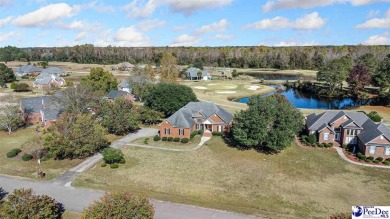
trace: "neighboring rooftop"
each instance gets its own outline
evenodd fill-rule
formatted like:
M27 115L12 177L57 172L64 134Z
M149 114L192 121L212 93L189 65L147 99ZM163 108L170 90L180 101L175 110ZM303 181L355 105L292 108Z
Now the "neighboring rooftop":
M43 70L33 65L25 65L23 66L22 66L18 68L17 68L15 73L18 75L22 76L26 74L38 72L40 72Z
M189 77L193 78L198 77L198 72L201 72L202 74L201 78L202 77L204 77L208 76L208 72L204 70L199 69L199 68L192 67L188 69L187 68L187 72L189 76Z
M41 73L42 74L50 74L61 75L65 74L65 71L62 69L58 67L50 67L46 69L43 69Z
M43 96L39 97L23 98L20 101L20 106L23 111L27 113L44 113L44 116L46 120L53 120L57 119L60 114L62 110L60 106L57 102L53 96Z
M212 121L209 117L215 114L218 116L227 124L231 122L234 116L229 112L220 107L213 103L205 102L190 102L185 106L180 109L168 118L167 120L171 125L175 127L188 128L192 127L195 123L194 118L201 116L206 118L209 122L213 124L217 124L216 122Z
M124 91L116 90L112 90L108 93L107 98L110 99L114 100L120 97L122 97L128 94L128 92Z
M126 88L130 88L130 84L129 84L128 80L122 80L118 85L118 87Z

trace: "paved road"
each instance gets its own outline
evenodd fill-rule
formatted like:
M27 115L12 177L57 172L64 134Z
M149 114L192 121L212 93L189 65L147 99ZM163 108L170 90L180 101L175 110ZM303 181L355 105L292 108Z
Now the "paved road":
M85 161L74 167L62 175L54 179L54 183L58 184L59 185L65 185L70 186L79 173L83 172L88 169L90 168L100 161L103 157L100 153L99 153L85 160ZM153 136L158 134L158 130L153 128L143 128L134 133L129 134L124 137L123 138L116 141L111 144L110 147L119 148L128 143L140 138L146 137Z
M200 143L196 146L192 148L188 149L183 149L167 148L154 146L148 145L135 144L129 143L125 145L136 147L138 147L150 149L165 150L169 151L184 152L195 151L201 148L204 144L206 142L212 138L210 137L202 137Z
M91 204L95 200L99 199L104 193L100 191L96 191L64 186L49 182L40 182L24 179L18 179L2 176L0 176L0 186L7 192L11 192L15 189L20 188L32 188L35 193L49 195L64 205L65 209L77 212L81 212L85 207ZM172 203L155 200L151 200L155 210L155 219L230 219L254 219L255 217L234 213L186 205Z

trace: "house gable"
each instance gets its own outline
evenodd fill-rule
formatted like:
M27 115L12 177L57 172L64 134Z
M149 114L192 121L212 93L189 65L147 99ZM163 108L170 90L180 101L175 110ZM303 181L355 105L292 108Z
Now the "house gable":
M373 144L371 143L386 144L390 144L390 139L387 138L383 135L381 135L377 137L376 138L369 142L369 143Z

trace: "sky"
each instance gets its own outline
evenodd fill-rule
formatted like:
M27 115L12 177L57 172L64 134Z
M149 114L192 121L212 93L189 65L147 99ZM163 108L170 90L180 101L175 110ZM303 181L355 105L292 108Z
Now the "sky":
M19 47L58 47L79 45L88 43L97 46L127 46L131 47L150 46L272 46L346 45L390 45L390 0L68 0L0 0L0 47L9 45Z

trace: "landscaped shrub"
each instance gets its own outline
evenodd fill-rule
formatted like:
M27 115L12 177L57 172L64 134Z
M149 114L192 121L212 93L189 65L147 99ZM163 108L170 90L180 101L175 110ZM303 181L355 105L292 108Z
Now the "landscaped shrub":
M373 156L369 156L369 157L366 158L372 161L374 160L374 157Z
M307 142L308 140L308 136L307 135L303 135L302 134L301 139L303 142Z
M167 137L162 137L162 141L167 141Z
M313 147L316 147L318 145L315 143L311 143L309 144Z
M123 158L124 160L123 153L122 154L121 150L109 147L110 148L106 148L102 151L103 159L107 164L111 164L120 162Z
M192 133L191 131L190 137L191 139L195 137L198 133L198 131L193 131Z
M180 138L176 137L173 139L173 142L179 142L180 140Z
M204 131L205 130L199 130L198 133L199 135L203 135Z
M381 162L378 160L375 160L372 162L377 164Z
M20 149L16 148L17 149L12 149L12 150L6 153L7 158L12 158L18 155L21 151Z
M119 167L120 166L116 163L112 164L110 164L110 168L115 169Z
M333 147L333 143L332 142L327 144L330 145L328 146Z
M342 144L341 147L342 148L344 149L348 147L347 146L346 144Z
M315 134L310 134L308 137L308 142L312 144L317 142L317 138Z
M24 161L28 161L32 159L33 157L33 156L29 154L25 154L22 156L22 160Z
M327 143L321 143L323 147L327 147Z
M332 143L328 143L324 146L327 148L328 148L332 147Z
M101 164L101 167L106 167L107 165L105 162Z
M27 83L18 83L20 84L16 84L14 90L16 92L24 92L31 91L31 89Z
M365 162L370 163L368 162L372 162L373 161L369 159L367 158L366 157Z
M382 118L376 111L372 111L366 115L368 116L368 117L375 122L379 122L383 119Z
M156 141L160 141L161 139L159 135L155 135L157 136L154 136L153 140Z
M144 144L147 145L149 142L149 138L145 138L144 140Z
M390 165L390 161L384 161L383 164L388 165Z
M173 141L173 137L168 137L167 141L168 139L168 142L172 142Z
M189 139L187 138L182 138L181 141L181 143L188 143L189 141Z
M385 161L390 161L390 158L386 158L388 159L385 159Z
M214 136L223 136L224 133L223 132L213 131L212 134Z
M382 162L384 160L383 157L378 157L374 160L379 160L377 161Z
M366 156L359 152L358 151L357 156L358 158L362 160L365 160L366 158Z

